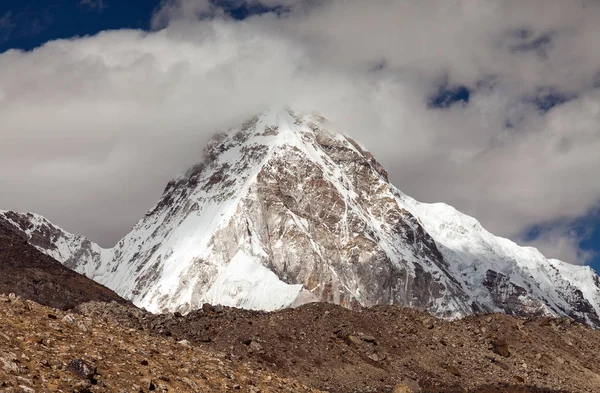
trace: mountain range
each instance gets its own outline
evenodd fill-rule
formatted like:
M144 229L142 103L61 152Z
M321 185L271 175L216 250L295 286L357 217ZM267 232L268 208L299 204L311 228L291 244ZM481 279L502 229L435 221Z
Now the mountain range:
M600 328L600 281L593 269L543 257L537 249L520 246L485 230L478 221L443 203L418 203L391 184L386 171L370 152L318 114L300 114L290 110L271 110L246 121L241 126L216 136L206 148L202 160L181 176L169 182L157 204L112 249L104 249L83 236L70 234L37 214L0 211L0 222L28 240L29 244L73 270L105 286L150 312L189 312L207 303L270 311L311 302L331 302L350 308L397 304L425 310L437 316L451 319L474 314L498 312L519 316L566 316Z

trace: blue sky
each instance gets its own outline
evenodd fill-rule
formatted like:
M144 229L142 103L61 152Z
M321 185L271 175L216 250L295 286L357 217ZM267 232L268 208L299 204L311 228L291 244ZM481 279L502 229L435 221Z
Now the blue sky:
M115 0L92 0L88 2L80 0L39 0L35 1L19 0L3 0L0 4L0 17L3 21L0 36L0 52L13 48L29 50L53 39L68 38L75 36L91 35L103 30L127 28L140 29L149 29L152 12L160 2L152 0L129 0L125 1Z
M277 89L256 97L273 79L287 91L300 91L344 121L345 117L367 129L376 124L382 133L361 135L390 171L394 183L408 194L425 201L445 201L480 219L489 230L561 255L585 255L589 264L600 270L600 216L598 206L599 162L585 147L595 144L594 116L582 117L593 109L600 86L600 61L586 43L585 37L594 37L594 13L596 5L581 12L557 3L550 8L535 0L506 16L516 20L485 19L487 5L495 1L479 0L472 7L442 16L433 8L424 13L410 2L382 13L358 1L346 2L349 11L334 8L329 19L337 21L334 30L325 18L289 20L290 32L273 22L275 34L260 36L272 26L258 19L243 32L230 23L219 29L232 29L220 37L223 48L253 49L230 54L204 78L185 80L191 85L196 82L193 93L183 90L177 80L195 74L175 67L169 76L141 96L157 96L153 102L160 102L165 91L198 103L188 109L199 121L183 120L179 126L217 127L219 116L226 117L210 105L234 105L241 114L284 95ZM92 35L104 30L129 29L150 30L152 17L162 4L160 0L5 0L0 3L0 54L10 49L32 50L51 40ZM105 237L105 246L131 225L156 198L166 180L196 157L188 146L205 141L204 136L191 141L184 138L172 142L180 150L168 157L165 168L153 167L156 177L136 185L137 195L128 179L114 180L114 172L106 172L81 192L113 205L124 198L118 191L130 187L130 204L123 207L125 214L86 216L89 207L67 197L62 203L5 194L0 199L0 208L38 211L74 232L89 233L92 238ZM91 153L82 159L86 163L129 147L129 155L142 154L124 142L134 121L115 118L107 127L115 129L114 135L103 129L100 143L81 142ZM235 20L274 11L274 15L286 14L294 0L269 1L270 7L231 0L211 2ZM111 81L132 65L128 63L115 68L82 61L80 67L61 75L66 66L56 66L56 78L78 86L77 72L84 70L105 81ZM135 79L142 73L133 66L124 89L108 99L131 99L131 93L155 82ZM53 90L44 86L52 79L29 83L31 73L14 71L13 80L22 76L26 98ZM14 186L35 187L48 183L39 193L49 192L59 180L48 176L24 182L15 177ZM190 28L188 38L201 55L220 56L215 51ZM161 57L180 42L168 41L163 48L145 57L169 65L171 60ZM114 35L115 45L123 41L128 52L141 47L141 38ZM181 106L165 114L163 130L174 126L182 115ZM41 117L45 127L63 127L55 116ZM398 28L396 39L403 43L386 47L393 40L380 40ZM91 98L89 117L94 117L98 97ZM77 92L61 99L86 102ZM254 107L241 98L236 104L234 98L252 94ZM422 26L411 24L413 12L424 20ZM421 135L405 135L406 130L421 127ZM219 91L224 84L230 88L219 102ZM131 175L140 177L146 167L140 165ZM460 17L470 22L461 29L456 27ZM82 177L92 178L104 162ZM39 173L39 164L20 173ZM78 40L81 46L96 44L96 40ZM404 25L390 16L407 15ZM356 24L364 24L361 35L354 35ZM180 0L187 4L205 4L203 0ZM444 148L438 150L435 143L421 144L422 140L437 141ZM549 16L543 20L537 18L541 7ZM495 37L491 45L476 37ZM459 157L470 157L474 162L464 165ZM292 97L292 101L306 102L307 96ZM531 159L519 152L532 148ZM292 78L307 78L300 87ZM86 167L73 156L74 167ZM386 133L403 131L391 140ZM407 146L402 155L393 146ZM65 187L75 187L79 183L65 181ZM66 214L67 209L79 209L77 214ZM88 222L97 222L100 229L88 226ZM555 148L556 158L545 153ZM159 112L153 106L146 115ZM237 37L234 43L226 40L228 36ZM98 146L113 150L97 152ZM171 90L163 87L174 80ZM471 22L481 17L481 25ZM339 109L332 102L345 104ZM390 2L390 8L402 2ZM245 76L251 70L253 78Z
M30 50L50 40L77 36L92 35L101 31L127 28L149 30L152 14L161 4L161 0L10 0L3 0L0 4L0 52L13 48ZM280 7L270 8L258 5L241 5L236 7L227 7L226 12L236 19L243 19L249 15L258 14L279 9Z

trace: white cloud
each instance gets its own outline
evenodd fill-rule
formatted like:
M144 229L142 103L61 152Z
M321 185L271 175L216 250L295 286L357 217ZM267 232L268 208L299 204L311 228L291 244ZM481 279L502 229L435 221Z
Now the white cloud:
M523 243L537 248L546 255L565 261L570 261L571 263L583 265L591 262L599 254L591 250L581 250L580 243L583 237L585 239L589 238L590 233L578 233L572 229L570 223L566 222L558 225L541 228L539 235L535 240L529 241L523 240Z
M302 109L321 111L344 131L365 143L388 169L394 183L406 193L424 201L445 201L478 218L490 231L515 238L528 226L561 218L567 220L583 214L600 199L600 185L594 170L600 167L600 90L592 89L600 65L600 2L467 0L457 1L261 1L268 6L282 4L291 8L285 15L264 14L237 23L206 1L179 0L165 3L155 16L153 25L169 27L155 32L113 31L86 38L52 42L30 53L12 51L0 55L0 178L7 192L0 194L0 208L37 211L73 231L81 232L107 245L121 236L154 203L167 180L199 159L203 145L214 130L232 124L271 105L286 104ZM467 106L458 104L443 110L427 108L427 100L443 80L474 89ZM539 87L550 87L576 98L545 113L521 98L533 96ZM504 127L510 118L515 128Z

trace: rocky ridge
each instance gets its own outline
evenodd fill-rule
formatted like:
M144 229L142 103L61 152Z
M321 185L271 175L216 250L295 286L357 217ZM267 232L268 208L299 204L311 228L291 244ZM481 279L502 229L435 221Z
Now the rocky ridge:
M26 237L20 232L14 230L11 226L7 226L0 222L0 293L13 293L51 307L62 309L70 309L82 303L92 301L99 301L129 303L110 290L84 276L73 271L29 244Z

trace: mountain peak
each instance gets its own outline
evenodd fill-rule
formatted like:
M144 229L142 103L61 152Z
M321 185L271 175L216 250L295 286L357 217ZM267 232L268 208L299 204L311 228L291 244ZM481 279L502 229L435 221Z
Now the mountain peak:
M301 115L289 110L270 110L248 120L239 127L216 136L205 149L205 159L187 171L186 175L169 182L161 199L135 227L133 233L153 232L152 236L128 236L118 244L114 269L123 269L127 262L139 258L138 250L151 248L163 258L164 254L175 260L169 278L191 276L180 257L186 260L195 255L204 274L222 272L229 274L232 269L226 267L234 261L252 261L254 267L269 266L268 260L273 255L272 244L257 244L251 238L255 232L264 232L266 228L252 228L248 219L244 218L246 228L237 228L234 237L250 242L234 252L235 248L214 251L219 246L215 233L225 230L252 210L258 208L255 202L274 198L287 205L301 201L306 212L291 212L286 207L286 213L296 217L313 213L315 209L308 197L311 191L326 194L334 204L345 205L347 199L356 199L358 193L353 190L353 180L338 167L340 163L363 165L374 177L371 181L387 181L387 174L372 156L351 139L328 130L329 123L320 115ZM245 305L251 308L279 308L281 304L247 303L228 303L232 299L239 299L236 294L229 299L204 297L203 301L224 302L228 305ZM283 283L291 285L299 298L313 300L318 298L296 281L283 279ZM143 266L136 266L135 270L143 272L154 257L147 256ZM166 221L174 221L176 216L180 226L166 225ZM171 249L187 250L180 255L169 253ZM173 283L161 282L160 288L172 288ZM190 292L180 291L182 297L194 298ZM209 295L215 293L207 287L202 289ZM187 307L193 307L194 300L187 300ZM151 301L145 306L151 308L155 299ZM280 279L285 273L275 273ZM193 244L185 241L193 237ZM128 270L124 276L134 275ZM289 186L295 190L283 190ZM357 219L365 219L362 213ZM264 212L256 212L260 217ZM151 266L148 271L156 271Z
M43 242L29 237L41 251L55 254L60 261L153 312L170 311L186 312L200 307L204 302L254 309L272 310L313 301L332 302L349 308L382 304L400 304L425 310L443 317L454 318L476 313L500 311L520 316L567 315L600 328L600 281L594 271L545 258L537 250L522 247L486 232L478 221L445 204L422 204L403 194L388 181L387 173L369 152L318 114L306 115L285 109L267 111L244 122L241 126L216 136L205 149L204 159L181 176L169 182L160 200L112 250L103 250L87 240L50 226Z

